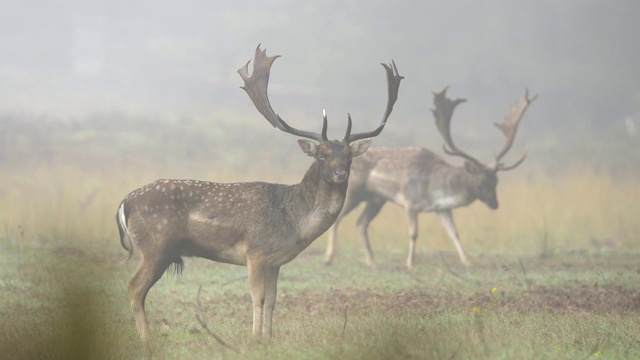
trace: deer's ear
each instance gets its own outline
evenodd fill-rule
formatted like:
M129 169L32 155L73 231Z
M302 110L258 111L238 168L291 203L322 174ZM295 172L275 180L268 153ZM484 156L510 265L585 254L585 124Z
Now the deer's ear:
M298 143L303 152L308 156L315 157L317 153L318 146L315 142L303 139L298 139Z
M365 140L356 141L350 144L349 144L351 151L352 158L360 155L364 153L370 146L373 140L369 139L363 139Z

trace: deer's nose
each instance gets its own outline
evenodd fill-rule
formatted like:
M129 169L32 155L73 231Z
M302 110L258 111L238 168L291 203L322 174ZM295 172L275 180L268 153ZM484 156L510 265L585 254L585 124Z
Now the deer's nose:
M340 179L344 179L346 178L348 173L347 170L343 169L338 169L334 172L336 176L336 177Z
M488 207L493 210L494 210L498 209L499 205L497 199L492 199L491 201L487 202Z

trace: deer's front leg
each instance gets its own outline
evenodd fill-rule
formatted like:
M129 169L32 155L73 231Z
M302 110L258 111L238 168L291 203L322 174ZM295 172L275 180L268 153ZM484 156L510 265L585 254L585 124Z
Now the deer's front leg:
M418 221L417 219L418 215L418 211L409 206L406 209L407 218L408 222L408 229L410 242L409 243L409 250L406 265L409 270L413 267L415 256L416 245L418 234Z
M248 275L253 307L253 321L252 334L255 338L260 339L262 334L263 322L264 315L265 295L267 272L267 266L261 261L257 260L249 260L247 264L248 268Z
M279 272L280 267L268 267L266 277L266 283L264 309L264 320L262 332L263 337L269 339L272 335L272 319L276 301L277 297L277 283Z
M470 267L472 264L467 257L463 249L459 240L459 236L454 222L451 210L444 210L436 212L443 226L447 232L449 236L453 242L459 255L460 259L464 266Z

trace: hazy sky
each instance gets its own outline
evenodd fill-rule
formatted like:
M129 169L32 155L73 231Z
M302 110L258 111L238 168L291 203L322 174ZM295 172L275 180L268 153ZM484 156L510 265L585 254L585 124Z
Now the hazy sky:
M113 111L164 118L255 115L235 71L251 58L258 42L272 54L282 54L272 69L270 94L274 108L293 123L318 122L322 108L327 108L330 117L344 121L347 110L353 114L357 131L360 123L375 124L381 115L386 102L384 72L379 63L395 60L405 78L394 115L409 119L409 124L420 126L431 104L431 92L451 84L450 95L469 98L458 116L471 120L470 129L481 129L500 119L527 87L541 96L530 110L530 127L606 127L640 111L640 1L554 0L532 1L495 0L427 1L205 1L167 1L3 0L0 6L0 114L40 114L60 119Z

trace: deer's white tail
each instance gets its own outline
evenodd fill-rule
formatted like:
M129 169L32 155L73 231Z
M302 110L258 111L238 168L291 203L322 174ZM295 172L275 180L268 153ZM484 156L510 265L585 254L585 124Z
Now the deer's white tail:
M124 202L122 202L119 207L116 215L116 219L118 226L120 237L121 244L124 249L128 251L129 254L125 260L123 260L123 263L130 259L133 254L133 245L131 241L131 238L128 231L126 215L125 206Z

